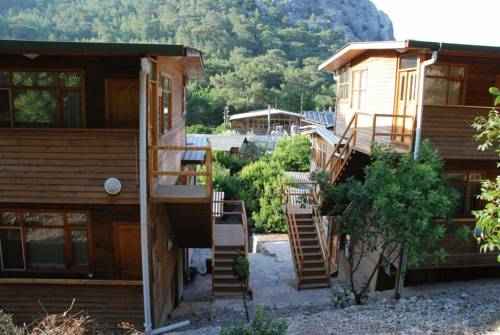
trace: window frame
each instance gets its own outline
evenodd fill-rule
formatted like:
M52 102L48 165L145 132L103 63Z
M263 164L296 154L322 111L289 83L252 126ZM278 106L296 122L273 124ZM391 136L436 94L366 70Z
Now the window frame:
M160 118L160 127L161 127L160 131L162 135L166 134L172 130L173 126L173 114L172 105L173 107L172 99L173 85L173 81L172 77L168 74L161 71L159 75L158 88L159 93L158 98L159 102L158 111L160 115L159 120ZM164 118L165 116L164 112L165 100L165 93L163 85L164 78L168 80L169 85L168 96L168 103L167 126L165 129L165 122Z
M425 82L424 83L424 92L425 89L427 78L441 79L446 80L446 89L445 104L428 104L426 105L449 106L455 106L449 103L449 88L450 82L460 82L461 84L458 106L465 106L466 88L468 73L468 64L461 63L447 62L441 62L432 65L439 66L447 66L447 76L429 75L426 72L424 75ZM462 78L450 76L450 70L452 67L464 69L464 74Z
M367 93L367 85L365 85L363 89L363 87L364 83L362 79L363 77L363 72L366 73L366 82L368 82L368 68L360 68L351 71L350 80L351 78L350 101L350 105L351 109L359 110L361 111L366 109L366 103L361 109L361 93L365 94L366 97ZM355 88L354 85L354 75L359 72L359 87ZM354 93L356 92L358 93L357 98L358 96L357 107L354 106Z
M0 226L0 229L9 230L18 230L20 234L22 243L21 242L21 247L23 259L23 268L19 269L5 268L4 264L2 248L0 240L0 270L3 271L25 271L27 270L26 259L26 253L25 248L23 228L19 226Z
M445 173L449 179L449 186L459 193L454 186L457 185L463 185L463 194L460 194L461 198L463 195L462 202L459 207L463 208L463 212L455 212L453 216L461 218L466 218L473 217L472 211L475 211L471 207L471 201L475 199L472 193L472 185L480 186L481 180L486 174L482 171L460 170L454 170L452 171L445 171ZM453 180L451 175L461 175L459 174L465 175L465 180ZM485 202L481 200L482 208L485 204ZM476 175L474 179L472 181L472 175ZM459 210L458 206L456 209Z
M350 67L347 66L342 68L339 71L339 76L337 92L337 97L340 103L349 103L350 93L351 75L351 71Z
M21 233L24 269L5 269L3 266L3 258L0 264L0 271L7 272L15 271L34 272L50 272L73 273L86 273L93 269L94 263L92 225L90 210L57 209L15 208L0 208L0 213L5 212L11 212L20 214L20 223L16 225L2 225L0 222L0 229L20 229ZM64 233L64 259L65 267L61 268L47 267L49 268L37 267L29 267L27 247L27 233L29 229L62 229ZM85 231L87 234L87 254L88 262L87 266L75 266L72 247L71 233L74 231ZM25 219L26 213L59 213L63 214L63 225L52 226L48 225L42 225L35 227L26 224ZM68 222L68 214L83 214L87 217L86 226L70 226ZM0 251L0 258L2 256Z
M16 67L12 68L0 68L0 72L4 72L8 73L8 85L0 85L0 89L5 89L9 90L11 126L7 128L21 129L26 128L30 129L35 128L78 129L86 127L85 106L85 71L81 68L23 68ZM43 127L16 127L14 104L14 97L16 92L21 91L28 91L26 90L39 91L49 91L54 90L56 102L56 126ZM76 128L64 127L64 106L63 97L65 93L80 93L80 104L79 127ZM13 82L13 73L17 72L34 73L49 73L53 76L54 86L29 86L15 85ZM78 87L67 87L61 86L60 77L62 73L78 73L80 77L80 83Z

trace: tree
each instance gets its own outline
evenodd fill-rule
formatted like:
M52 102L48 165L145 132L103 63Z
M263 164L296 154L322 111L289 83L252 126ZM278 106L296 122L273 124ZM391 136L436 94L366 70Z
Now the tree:
M311 144L308 136L300 135L295 135L290 138L284 137L278 142L272 154L272 158L276 163L280 164L285 171L290 171L309 172L310 168L311 152Z
M371 163L364 169L364 180L349 179L345 182L334 185L328 183L322 174L313 176L319 183L322 190L324 214L333 216L338 224L338 231L342 236L347 236L348 252L347 258L350 266L351 287L356 303L360 304L365 293L378 270L385 265L396 264L402 250L401 245L404 244L408 267L417 267L429 259L439 263L446 255L444 249L438 246L445 233L454 232L464 238L465 227L460 228L449 219L453 213L458 195L449 187L446 179L441 172L444 164L437 151L433 149L428 141L423 141L418 161L414 160L411 154L398 155L392 148L375 147ZM355 276L362 267L369 267L367 261L368 256L375 260L375 266L370 268L367 278L360 282L355 282Z
M473 213L477 220L476 224L475 233L482 252L500 250L500 176L497 176L495 181L485 180L481 181L481 193L479 198L487 203L483 210L475 211ZM478 149L482 151L492 148L500 155L500 120L499 111L494 107L489 111L488 118L481 117L476 118L473 127L479 132L474 138L483 143L479 145ZM494 106L500 106L500 90L492 86L489 91L495 97ZM497 259L500 263L500 254ZM500 163L496 166L500 167Z
M249 263L239 249L233 259L233 263L232 267L233 275L237 280L240 283L243 303L246 317L247 321L250 321L249 316L248 310L246 302L246 290L245 285L249 284L248 283L249 271Z
M212 129L209 127L202 124L196 124L186 127L186 133L191 134L210 134L212 133Z

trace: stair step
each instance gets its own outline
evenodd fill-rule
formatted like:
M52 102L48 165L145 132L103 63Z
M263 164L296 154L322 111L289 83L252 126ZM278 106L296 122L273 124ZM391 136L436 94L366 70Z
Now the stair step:
M300 285L301 289L315 288L319 288L330 287L330 283L329 282L327 283L303 283Z
M311 281L318 280L324 280L326 281L328 279L326 275L327 274L319 275L308 275L302 274L302 280L307 280Z
M241 284L239 283L230 283L222 282L224 283L218 282L214 282L214 287L215 289L228 288L236 288L241 289Z
M226 255L235 255L237 253L238 249L220 249L216 247L215 250L215 254ZM241 250L239 251L243 253L243 250Z

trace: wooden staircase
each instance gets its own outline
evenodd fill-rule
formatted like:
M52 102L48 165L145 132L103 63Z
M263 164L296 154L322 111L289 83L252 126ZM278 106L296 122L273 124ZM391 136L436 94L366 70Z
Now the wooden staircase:
M329 250L321 225L320 219L316 212L314 206L310 205L303 206L299 205L298 198L306 198L306 202L312 202L312 189L310 189L311 183L286 183L284 194L286 203L283 207L287 221L290 244L294 266L296 274L296 283L298 289L330 287L330 279ZM296 187L300 185L302 188L305 184L309 186L306 190Z
M242 293L242 286L234 276L232 271L234 257L239 251L248 262L248 239L246 215L245 207L243 201L221 200L220 212L214 210L214 221L212 235L212 294L216 297L225 297L236 296L240 297ZM242 285L248 294L249 292L248 281Z

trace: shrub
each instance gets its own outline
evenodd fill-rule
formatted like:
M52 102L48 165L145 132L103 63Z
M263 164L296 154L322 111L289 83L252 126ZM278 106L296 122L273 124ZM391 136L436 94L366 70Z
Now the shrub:
M265 315L263 306L259 305L256 310L256 314L249 325L243 325L241 324L230 327L223 327L218 335L285 335L288 327L286 319L281 319L276 321L269 317Z
M259 232L268 232L283 233L287 232L287 226L285 218L283 214L282 205L282 186L285 180L284 176L277 176L270 179L265 185L262 193L259 199L259 210L252 213L252 219L254 223L254 231Z
M243 167L249 163L250 162L245 159L223 152L219 151L214 151L213 154L213 161L219 163L230 171L231 175L233 175L239 172Z
M186 133L191 134L210 134L212 133L212 129L202 124L196 124L186 127Z
M284 137L280 139L275 148L272 155L272 159L276 162L280 164L285 171L290 171L309 172L310 168L311 150L311 145L309 137L302 135L296 135L290 138Z
M22 335L24 333L23 330L15 325L13 320L12 315L4 313L1 309L0 312L0 334L18 335Z

